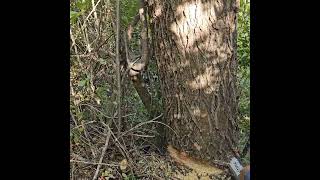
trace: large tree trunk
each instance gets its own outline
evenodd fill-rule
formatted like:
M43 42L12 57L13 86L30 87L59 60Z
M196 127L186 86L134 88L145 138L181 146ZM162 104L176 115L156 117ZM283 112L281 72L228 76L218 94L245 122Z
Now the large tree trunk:
M236 55L236 14L237 6L235 0L155 0L149 2L149 16L151 20L155 57L158 65L161 82L165 110L163 119L174 130L166 129L166 142L178 150L196 158L210 162L213 160L228 160L231 156L235 156L235 149L238 137L237 116L236 66L237 68Z

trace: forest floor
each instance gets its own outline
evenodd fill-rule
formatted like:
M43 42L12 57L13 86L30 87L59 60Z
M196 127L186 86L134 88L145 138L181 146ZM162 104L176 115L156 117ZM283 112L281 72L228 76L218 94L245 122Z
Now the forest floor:
M167 154L162 155L152 152L137 151L134 153L135 157L129 160L125 159L120 160L109 165L103 165L100 171L98 178L100 180L118 179L131 180L141 179L144 180L148 179L163 180L171 179L176 180L208 180L213 179L222 180L230 180L231 178L230 173L228 168L222 166L216 167L200 163L191 159L172 150L169 150ZM73 179L92 179L92 174L95 170L91 168L98 166L83 164L79 163L76 171L78 171L77 176L79 177L73 177Z
M137 130L126 136L116 136L109 127L109 131L104 129L97 123L92 123L85 126L81 131L83 135L75 136L70 142L70 180L84 180L96 178L95 180L108 180L112 179L135 180L139 179L172 180L204 180L208 179L219 180L231 180L231 174L228 167L225 162L215 162L214 166L201 162L190 157L185 153L168 146L165 153L161 154L149 141L150 137L146 136L141 137L137 137L136 134L142 132ZM79 127L72 125L72 130L79 129Z

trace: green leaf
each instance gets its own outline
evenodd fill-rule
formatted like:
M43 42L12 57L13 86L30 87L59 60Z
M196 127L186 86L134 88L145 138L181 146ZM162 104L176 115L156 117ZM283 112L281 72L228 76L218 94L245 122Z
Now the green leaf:
M78 82L78 86L82 87L86 85L87 81L86 79L84 80L82 80Z
M70 11L70 19L71 23L74 23L76 20L81 14L80 12L72 11Z
M70 11L70 18L72 18L78 15L80 13L75 11Z
M81 1L77 1L76 6L79 10L80 8L80 11L84 12L85 11L89 8L91 4L89 0L83 0Z
M106 65L106 63L107 63L105 59L99 58L97 61L101 63L99 64Z

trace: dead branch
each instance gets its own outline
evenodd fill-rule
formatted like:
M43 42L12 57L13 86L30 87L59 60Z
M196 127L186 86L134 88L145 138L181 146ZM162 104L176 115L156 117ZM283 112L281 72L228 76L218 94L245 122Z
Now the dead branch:
M106 151L108 146L109 140L111 135L111 131L109 128L108 133L106 139L105 144L102 151L99 161L99 163L97 167L96 171L94 175L93 180L96 180L98 176L98 175L101 165L102 162Z
M149 60L149 49L148 42L149 44L148 35L147 17L146 12L146 2L145 4L144 0L140 0L139 17L139 18L142 23L142 27L140 36L141 40L141 62L137 63L132 63L127 66L130 68L129 76L134 76L147 69L148 64ZM128 36L129 35L130 35L128 39L132 38L131 37L131 33L129 30L131 30L132 29L128 29Z
M120 34L120 0L117 0L116 3L116 53L117 71L117 84L118 92L117 97L118 115L118 132L120 135L121 127L121 78L120 74L121 70L120 63L120 54L119 50Z
M114 164L102 163L98 163L85 161L71 160L69 161L72 163L79 163L93 165L99 165L103 166L101 165L108 166L117 167L120 165Z
M140 0L140 6L139 13L142 24L141 39L141 47L142 45L141 54L141 58L142 62L144 65L141 70L146 70L148 64L149 58L149 52L148 41L149 43L148 36L147 18L146 9L146 4L144 0Z
M143 79L141 75L142 74L138 74L132 77L131 78L134 87L139 95L139 96L143 103L149 114L151 114L152 106L151 96L147 89Z
M79 160L80 161L86 161L86 159L79 155L74 153L70 154L73 156L71 157L75 157L74 158Z
M131 63L132 62L129 56L129 51L126 34L124 34L124 39L123 37L124 42L126 58L126 62L128 66L129 74L129 76L131 80L133 83L134 87L139 95L139 96L147 110L150 115L151 113L152 108L151 96L147 89L140 72L135 71L131 65L134 64L136 68L137 66L142 64L140 62L139 64ZM135 25L136 22L133 22L130 24ZM128 42L130 42L129 38L128 37ZM129 31L128 29L128 33L129 35ZM140 17L138 16L137 16L135 17Z
M86 127L83 120L82 122L81 120L81 126L83 127L83 131L85 136L88 141L89 146L93 157L96 158L96 154L91 143L91 140L89 139L91 139L87 131Z

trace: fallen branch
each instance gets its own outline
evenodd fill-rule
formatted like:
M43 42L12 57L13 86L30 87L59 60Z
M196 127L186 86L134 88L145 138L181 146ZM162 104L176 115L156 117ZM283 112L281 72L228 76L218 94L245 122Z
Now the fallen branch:
M70 159L70 163L79 163L93 165L99 165L103 166L101 165L107 166L118 167L119 165L118 164L114 164L102 163L98 163L85 161L71 160Z
M74 158L79 160L80 161L86 161L86 159L79 155L74 153L72 153L72 155Z
M93 180L96 180L98 176L100 168L102 164L101 164L103 160L104 156L108 146L109 141L111 134L111 130L109 129L106 139L105 144L103 148L102 153L100 157L98 165L96 171L94 175Z
M81 103L81 105L84 105L89 107L93 109L94 110L95 110L100 113L101 113L101 116L102 114L105 118L114 119L112 118L117 118L119 117L114 117L108 116L98 109L92 105L84 103Z
M96 154L91 143L91 140L89 139L91 139L87 131L85 126L84 121L81 121L81 126L83 127L83 131L85 136L88 141L89 146L92 154L93 158L96 158Z

